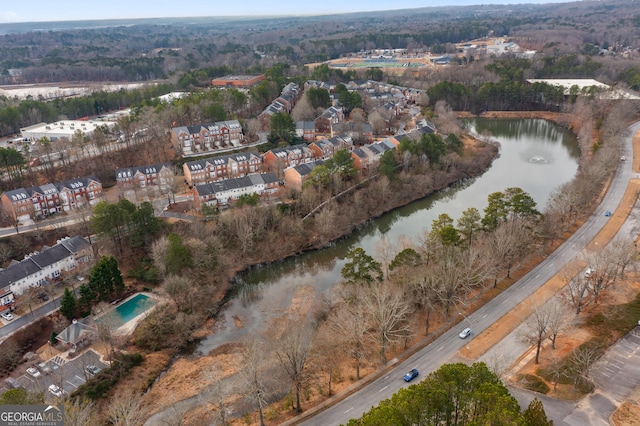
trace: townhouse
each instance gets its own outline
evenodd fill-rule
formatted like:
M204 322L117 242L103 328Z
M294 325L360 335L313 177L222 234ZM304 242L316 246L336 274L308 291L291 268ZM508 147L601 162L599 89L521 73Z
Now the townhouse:
M236 153L228 155L212 157L184 163L183 168L186 183L190 186L194 186L217 181L223 179L237 177L260 171L262 166L262 159L257 152L248 152L244 153Z
M197 210L201 210L203 206L213 206L226 205L236 200L243 195L248 195L257 194L261 196L267 196L276 195L279 190L279 181L277 177L274 173L268 172L267 173L253 174L237 178L221 180L216 182L193 186L194 206Z
M263 130L269 129L271 116L279 112L290 113L299 98L301 94L298 84L292 83L288 83L282 90L280 95L257 116Z
M314 142L309 145L309 147L314 153L315 158L325 160L330 158L340 149L351 149L353 145L353 141L349 137L336 136L334 137Z
M360 144L372 143L373 139L373 131L372 126L368 123L355 122L349 121L351 122L344 122L336 124L332 124L331 129L331 136L341 135L341 137L347 137Z
M274 149L267 151L263 156L263 161L268 171L281 171L288 167L300 164L311 162L315 160L315 153L305 144L298 144Z
M359 170L365 172L373 166L378 164L382 155L387 151L396 149L400 142L396 137L390 137L378 142L366 145L353 150L351 154L354 161L354 167Z
M85 264L92 262L93 258L93 250L89 242L81 236L76 236L61 239L52 247L45 246L40 252L32 253L19 262L13 261L7 268L0 270L0 292L2 303L13 299L13 295L21 295L28 287L39 287L68 275L73 274Z
M286 188L301 191L304 184L309 177L312 170L316 167L325 163L323 160L319 160L311 163L302 164L295 166L289 168L285 170L285 182L284 184Z
M54 184L58 192L62 211L66 212L75 209L88 205L94 205L103 199L103 190L101 182L94 176L86 176L88 177L76 178Z
M227 147L238 147L245 142L242 127L238 120L228 120L225 121L187 126L173 127L171 133L171 140L177 152L183 155L188 155L198 153L205 153Z
M314 121L298 121L294 124L296 124L296 136L305 140L306 141L315 141L316 139L315 125Z
M171 163L161 163L157 164L116 169L116 180L118 188L125 190L135 188L156 188L163 192L169 188L173 182L175 175L174 169Z
M339 123L344 119L344 113L341 107L333 106L328 108L318 117L314 121L316 134L331 135L331 125Z
M102 184L93 176L68 180L61 182L28 188L21 188L4 192L0 197L2 208L14 221L24 221L34 218L38 218L62 211L66 212L83 206L88 203L93 205L103 198Z

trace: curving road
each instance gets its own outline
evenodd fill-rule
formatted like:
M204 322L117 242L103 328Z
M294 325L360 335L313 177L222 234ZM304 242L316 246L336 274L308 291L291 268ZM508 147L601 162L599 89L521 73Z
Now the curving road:
M633 136L640 128L640 121L628 127L628 134L623 144L621 155L625 155L630 161L621 162L605 197L593 216L561 246L516 283L468 317L473 326L473 331L477 334L482 332L530 295L551 278L578 255L603 227L608 219L603 213L608 210L614 211L622 200L630 179L634 177L632 169L633 157L632 142ZM300 422L300 424L321 426L345 424L352 418L358 418L372 407L378 405L380 401L390 397L401 388L409 385L403 381L402 376L412 368L418 368L422 376L434 371L451 359L470 340L463 340L458 337L458 326L446 332L433 342L393 368L389 373L374 380L366 386L312 417Z

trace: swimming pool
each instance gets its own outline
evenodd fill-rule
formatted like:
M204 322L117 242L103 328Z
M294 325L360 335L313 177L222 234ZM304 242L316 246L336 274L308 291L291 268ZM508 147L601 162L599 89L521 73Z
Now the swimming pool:
M147 311L155 305L155 301L146 295L141 293L138 293L121 304L111 311L96 320L96 322L101 322L106 319L110 322L109 326L112 328L116 328L132 320Z

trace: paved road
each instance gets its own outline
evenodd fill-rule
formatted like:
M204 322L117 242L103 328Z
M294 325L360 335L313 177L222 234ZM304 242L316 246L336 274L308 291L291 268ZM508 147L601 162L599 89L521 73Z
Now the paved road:
M622 162L603 201L591 218L561 246L515 284L469 316L475 334L481 333L526 298L557 273L569 262L575 258L603 227L608 219L603 213L608 210L615 210L622 199L629 181L632 177L632 161ZM412 368L418 368L423 376L437 369L443 364L448 362L466 344L473 344L473 340L463 340L458 337L459 329L455 328L448 331L433 342L403 362L394 367L392 371L374 380L368 385L320 413L301 423L305 425L337 425L346 423L350 418L358 418L372 407L407 385L402 378L403 374ZM632 138L634 133L640 129L640 121L629 127L629 134L625 140L622 154L632 159Z
M30 312L19 317L15 317L15 319L9 322L5 322L4 326L0 327L0 340L4 339L6 336L38 319L48 315L59 308L60 304L59 299L54 299L42 305L37 308L33 309L33 314Z

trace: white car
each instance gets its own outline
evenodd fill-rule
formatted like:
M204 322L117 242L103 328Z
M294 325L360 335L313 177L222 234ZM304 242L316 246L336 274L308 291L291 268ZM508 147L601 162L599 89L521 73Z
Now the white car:
M586 269L584 274L585 278L589 278L590 276L596 272L595 269L589 268L587 269Z
M626 156L621 156L621 161L626 161Z
M62 391L57 385L53 384L52 384L48 387L48 391L53 395L58 398L62 396Z
M1 317L7 321L10 321L14 319L13 315L12 314L8 312L3 312L5 313L0 314Z
M30 367L26 369L27 374L28 374L34 378L37 378L41 376L41 374L39 370L34 367Z
M471 335L471 328L467 327L460 332L459 337L462 339L466 339L467 337Z

